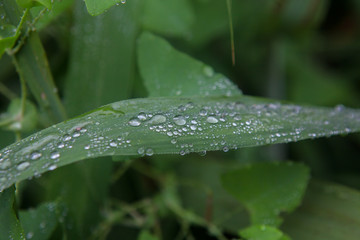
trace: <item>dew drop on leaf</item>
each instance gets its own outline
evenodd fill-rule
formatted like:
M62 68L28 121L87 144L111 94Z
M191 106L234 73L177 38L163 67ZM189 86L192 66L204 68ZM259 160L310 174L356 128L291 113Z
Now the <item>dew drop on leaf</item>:
M180 126L185 125L186 123L186 121L184 117L180 115L176 116L173 118L173 119L175 123L176 124Z
M60 157L60 153L56 151L55 151L51 153L50 156L51 159L56 159Z
M19 164L18 164L16 168L18 171L22 171L26 169L30 166L30 163L28 162L23 162Z
M31 160L35 160L39 159L42 155L40 152L36 151L35 151L30 154L30 158Z
M205 120L209 123L213 123L212 124L218 123L218 119L212 116L210 116Z
M131 126L136 127L141 125L141 121L137 118L133 118L127 123Z

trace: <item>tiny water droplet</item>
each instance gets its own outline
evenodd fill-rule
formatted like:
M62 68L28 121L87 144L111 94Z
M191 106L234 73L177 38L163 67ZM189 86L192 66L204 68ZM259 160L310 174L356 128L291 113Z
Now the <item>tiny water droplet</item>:
M144 112L140 112L137 116L138 119L142 121L145 121L147 118L145 113Z
M121 0L121 3L124 4L126 3L126 0Z
M90 145L85 145L87 146L84 146L85 151L86 150L90 149Z
M205 156L207 152L205 151L207 150L204 150L200 152L199 153L200 156Z
M136 127L141 125L141 121L140 120L136 118L133 118L129 120L128 124L131 126L132 126Z
M171 140L171 142L172 144L176 144L177 142L177 140L175 138Z
M202 116L206 116L207 114L207 110L206 109L202 109L199 111L199 115Z
M26 169L30 166L30 163L28 162L23 162L19 164L18 164L16 168L17 168L18 171L22 171Z
M66 134L63 136L63 140L66 141L70 141L72 138L70 135Z
M51 159L56 159L60 157L60 153L56 151L55 151L51 153L50 156Z
M145 154L148 156L152 156L154 153L153 149L149 148L147 150L146 148Z
M60 150L61 149L65 147L65 144L63 142L59 142L57 146Z
M36 151L34 153L33 151L30 155L30 159L32 160L36 160L39 159L42 155L40 152Z
M226 146L224 146L223 149L224 152L228 152L229 150L230 149Z
M183 156L186 154L186 151L184 150L182 150L178 153Z
M213 123L212 124L218 123L218 119L212 116L210 116L205 120L209 123Z
M75 131L72 136L72 137L76 138L80 136L81 135L79 131Z
M211 67L207 66L206 65L203 69L203 73L208 77L212 77L214 75L214 71Z
M118 145L116 141L112 140L114 141L112 141L108 144L112 147L117 147L117 145Z
M54 165L49 166L48 170L51 171L55 170L57 167L58 166L54 164Z
M140 147L137 151L139 155L142 155L143 156L145 152L145 149L142 147Z
M175 123L176 124L181 126L186 124L186 121L184 117L180 115L176 116L173 118L173 119Z
M32 232L28 232L26 235L26 239L31 239L34 235L34 233Z

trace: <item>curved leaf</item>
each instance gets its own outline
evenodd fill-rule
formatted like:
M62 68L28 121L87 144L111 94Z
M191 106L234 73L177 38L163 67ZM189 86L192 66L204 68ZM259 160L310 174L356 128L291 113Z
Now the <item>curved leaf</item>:
M236 148L294 141L311 138L356 132L360 130L360 110L347 109L343 107L330 108L314 107L304 107L273 102L259 98L241 96L237 97L159 98L137 99L118 102L103 107L68 121L53 126L11 145L0 151L0 191L16 182L82 159L113 155L121 155L184 154L194 152L217 150L223 149L225 151Z

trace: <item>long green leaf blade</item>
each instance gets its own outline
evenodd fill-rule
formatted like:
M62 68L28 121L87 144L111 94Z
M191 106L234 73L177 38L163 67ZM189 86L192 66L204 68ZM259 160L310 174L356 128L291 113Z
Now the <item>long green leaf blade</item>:
M241 96L237 97L155 98L127 100L110 104L74 119L55 125L7 147L0 152L0 189L2 190L16 182L82 159L113 155L121 155L184 154L192 152L235 149L237 148L295 141L312 138L355 132L360 130L360 110L349 109L342 107L331 108L313 107L305 107L279 103L252 97Z

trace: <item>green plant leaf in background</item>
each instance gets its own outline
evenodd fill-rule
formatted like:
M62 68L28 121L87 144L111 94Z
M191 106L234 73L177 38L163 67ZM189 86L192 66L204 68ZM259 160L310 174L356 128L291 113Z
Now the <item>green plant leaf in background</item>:
M19 211L19 218L23 227L25 234L26 238L28 239L45 240L49 239L51 235L55 229L58 224L59 218L61 218L60 210L57 203L43 203L35 209L31 209L24 211Z
M265 225L254 225L252 226L247 228L240 231L240 236L244 237L245 239L254 240L290 240L290 238L284 234L279 230L277 228Z
M87 10L92 16L96 16L101 14L111 7L120 3L125 4L126 2L126 0L85 0Z
M357 240L360 235L360 191L336 184L317 181L311 181L309 185L302 204L298 209L286 217L281 229L287 233L294 240L312 239L321 240L340 240L344 239L351 240Z
M190 30L195 18L194 13L192 7L191 1L187 0L153 0L151 1L145 1L143 8L144 8L142 16L142 25L144 29L152 31L158 33L170 36L179 36L186 37L190 34Z
M137 239L140 240L157 240L160 239L150 233L149 231L145 230L143 231L139 234L139 235Z
M27 100L25 103L25 110L26 111L22 112L22 106L21 99L13 99L8 108L7 113L0 115L0 126L8 130L13 131L19 131L24 132L34 130L36 126L38 118L37 114L37 110L33 103Z
M22 7L25 8L30 8L38 5L42 5L47 8L50 9L51 9L52 5L52 1L50 0L16 0L17 4Z
M24 232L19 221L14 208L15 191L15 187L14 186L0 193L0 234L1 238L5 239L24 240L25 240L25 237Z
M53 126L7 147L0 152L2 159L0 166L2 173L0 180L0 188L3 189L20 180L82 159L114 155L145 155L173 153L182 154L193 152L236 149L235 148L295 141L312 138L360 131L360 110L341 108L306 107L283 104L253 97L239 96L237 97L155 98L128 100L110 104L74 119Z
M138 63L141 75L151 96L198 96L221 95L230 96L237 95L241 95L241 91L227 78L221 74L215 73L213 69L201 62L194 59L187 55L176 50L168 43L164 40L150 33L146 32L140 36L138 43Z
M243 167L237 170L233 170L223 175L222 178L223 187L238 200L246 206L250 213L252 224L263 224L278 227L282 221L279 215L282 212L290 212L300 205L302 197L309 179L309 170L305 165L288 162L285 163L281 162L268 162L266 163L258 163Z

